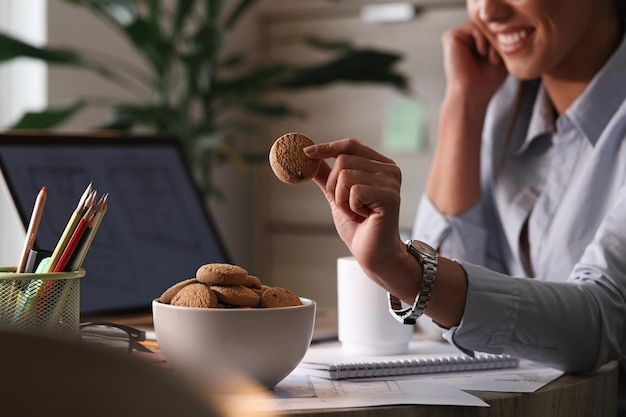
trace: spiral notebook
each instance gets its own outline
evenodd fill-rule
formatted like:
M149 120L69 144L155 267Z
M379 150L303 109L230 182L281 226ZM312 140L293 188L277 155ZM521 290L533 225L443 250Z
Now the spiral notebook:
M474 357L465 354L449 343L430 341L411 341L408 353L400 355L371 356L365 355L351 355L344 352L339 343L312 345L298 367L300 372L309 375L333 380L384 377L393 377L422 374L487 370L519 367L519 360L509 355L501 354L476 353Z

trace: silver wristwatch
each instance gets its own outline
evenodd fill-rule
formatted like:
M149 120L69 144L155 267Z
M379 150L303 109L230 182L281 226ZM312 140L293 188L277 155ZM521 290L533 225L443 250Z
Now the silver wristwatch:
M436 277L438 261L438 254L436 250L430 246L420 241L414 240L408 240L406 243L408 252L416 258L421 265L423 270L422 283L418 293L412 306L403 309L401 300L388 292L388 301L390 313L399 321L404 324L410 325L414 325L417 319L424 313L431 295Z

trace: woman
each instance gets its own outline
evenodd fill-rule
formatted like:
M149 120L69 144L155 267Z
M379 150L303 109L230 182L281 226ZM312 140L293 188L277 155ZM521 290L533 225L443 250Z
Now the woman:
M323 162L314 179L329 201L338 233L370 278L409 305L419 296L418 313L427 301L424 313L446 330L444 336L464 351L502 352L534 360L571 372L589 371L621 356L626 342L626 81L626 43L622 42L624 30L620 16L624 6L611 0L579 0L574 6L570 0L466 0L471 21L453 29L443 37L447 87L440 113L439 137L426 190L416 220L414 237L436 248L440 255L434 279L398 237L401 173L393 161L352 138L305 148L306 155L314 159L337 158L332 168Z

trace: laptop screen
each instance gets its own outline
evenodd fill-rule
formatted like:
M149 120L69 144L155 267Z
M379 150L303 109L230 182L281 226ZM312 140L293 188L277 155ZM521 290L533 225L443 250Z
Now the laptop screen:
M91 183L99 198L109 193L108 208L82 266L87 272L81 280L81 313L111 312L149 308L151 301L176 282L195 276L198 267L206 263L230 261L220 237L184 162L177 140L167 138L61 135L4 135L0 136L0 168L24 226L29 222L36 196L43 185L47 188L47 198L34 246L38 250L53 250L87 186Z

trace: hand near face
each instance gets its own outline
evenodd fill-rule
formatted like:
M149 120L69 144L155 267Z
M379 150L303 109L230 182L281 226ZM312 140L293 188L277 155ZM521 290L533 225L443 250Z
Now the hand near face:
M333 167L323 160L313 179L323 192L330 205L334 222L339 235L355 257L366 265L380 263L397 253L399 242L399 217L401 174L399 167L391 160L355 139L350 138L328 143L324 143L305 149L307 156L314 159L335 158Z
M491 46L487 40L472 23L466 22L446 32L443 37L444 65L448 89L448 93L461 94L474 99L480 99L480 102L486 104L508 75L506 69L496 50Z

